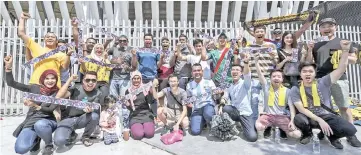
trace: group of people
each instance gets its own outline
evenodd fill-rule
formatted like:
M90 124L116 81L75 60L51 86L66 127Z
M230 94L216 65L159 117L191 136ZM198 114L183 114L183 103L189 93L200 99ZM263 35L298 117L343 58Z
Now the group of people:
M16 138L15 153L22 154L39 150L41 138L45 143L43 155L51 155L56 147L62 147L73 144L78 136L75 130L85 128L80 141L86 146L91 146L94 142L94 138L99 138L99 133L103 133L104 144L118 143L120 137L127 141L131 137L136 140L154 137L156 123L163 126L162 134L179 130L188 131L193 136L200 135L204 129L209 129L213 116L225 113L242 127L244 139L250 142L256 142L259 136L270 137L272 127L279 127L282 138L292 137L300 139L300 143L305 144L310 142L312 128L320 128L319 139L327 136L332 146L338 149L344 149L339 138L346 137L351 146L361 147L361 143L355 135L357 129L353 126L349 103L348 84L345 72L348 65L357 62L356 54L361 48L353 43L335 36L337 24L333 18L324 18L319 23L321 35L330 41L311 42L304 46L296 41L313 22L309 21L296 33L284 32L278 28L272 32L272 39L266 39L266 26L255 27L251 33L256 40L252 43L241 37L237 38L236 43L231 45L228 36L222 32L215 41L195 39L192 46L186 35L181 34L174 50L170 49L170 40L166 37L161 38L161 49L154 49L153 34L144 34L144 48L135 48L128 46L128 38L124 35L117 37L112 47L108 47L113 40L109 39L103 44L98 43L95 38L87 38L84 45L78 40L79 32L77 21L73 21L73 36L76 47L71 47L35 64L29 84L24 84L14 81L11 55L4 58L7 85L24 92L81 101L100 103L101 108L95 109L88 107L83 109L73 106L69 106L25 100L23 104L30 107L25 120L13 133ZM45 48L25 34L25 22L30 16L24 12L19 21L18 34L26 46L26 59L30 60L53 50L67 43L57 38L56 34L49 32L44 36ZM118 64L116 68L100 65L75 57L75 53L81 53L88 58L107 64ZM340 109L341 117L333 112L331 95ZM80 65L79 72L72 73L70 68L76 64ZM268 52L259 52L263 47L273 49ZM244 52L248 47L256 49L249 52ZM195 101L188 103L190 97L195 97ZM84 51L77 51L81 45ZM116 132L117 128L121 128L121 133ZM226 82L230 87L223 87Z

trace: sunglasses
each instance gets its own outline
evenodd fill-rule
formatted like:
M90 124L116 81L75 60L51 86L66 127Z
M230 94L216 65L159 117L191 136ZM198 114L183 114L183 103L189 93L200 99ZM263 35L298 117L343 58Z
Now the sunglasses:
M128 41L126 40L119 40L120 43L126 43Z
M283 32L281 31L274 31L273 34L281 34Z
M89 82L95 83L98 81L95 79L84 79L86 83L91 83Z

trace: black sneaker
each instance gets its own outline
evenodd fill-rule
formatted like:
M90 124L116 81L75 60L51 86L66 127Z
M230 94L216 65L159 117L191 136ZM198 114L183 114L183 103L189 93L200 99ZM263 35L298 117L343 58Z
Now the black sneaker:
M42 155L52 155L54 151L53 145L49 145L45 147L43 151Z
M319 135L317 135L319 139L320 140L324 140L325 136L323 132L321 131L321 132L317 134Z
M65 145L69 146L67 145L72 145L75 141L78 135L75 131L72 131L72 132L69 139L68 138L68 143Z
M337 149L343 149L343 145L342 145L340 140L338 139L334 140L331 141L330 139L330 142L333 147Z
M264 138L267 139L271 137L271 129L273 128L269 127L265 129L264 134Z
M351 146L356 147L361 147L361 142L359 141L355 135L354 136L348 137L347 136L347 141Z
M305 135L300 138L300 143L306 145L304 144L308 144L311 140L312 136L308 135Z
M288 138L286 133L284 132L286 131L280 130L280 135L281 139L286 140L288 139L286 138Z
M41 139L40 137L37 137L35 141L35 143L36 143L30 151L31 152L36 152L40 149L40 145Z

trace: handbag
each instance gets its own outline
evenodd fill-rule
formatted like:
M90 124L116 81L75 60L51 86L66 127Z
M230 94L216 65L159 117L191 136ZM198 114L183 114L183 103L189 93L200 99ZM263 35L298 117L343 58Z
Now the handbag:
M161 136L160 140L166 145L168 145L172 144L176 142L182 141L183 137L183 131L181 130L176 130L178 131L174 131L168 134Z
M299 76L300 74L298 70L298 67L300 63L299 62L299 61L295 62L287 62L284 64L283 71L284 75L289 76ZM286 58L285 54L282 52L284 52L281 48L279 52L279 53L283 55L284 57L285 58Z

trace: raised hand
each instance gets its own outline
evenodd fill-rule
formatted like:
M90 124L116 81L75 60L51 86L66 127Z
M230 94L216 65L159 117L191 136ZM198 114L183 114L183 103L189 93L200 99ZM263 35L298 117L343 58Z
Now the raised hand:
M30 14L25 12L22 12L21 17L21 19L26 19L24 20L31 18Z
M7 68L11 68L12 66L13 59L11 55L9 55L4 58L5 67Z
M307 45L309 50L314 48L315 42L314 41L310 41Z
M78 79L78 75L74 74L71 76L71 80L74 81L76 81Z
M78 22L76 17L73 17L72 19L72 23L71 23L73 27L78 27Z
M351 42L347 40L341 40L340 43L342 50L346 50L349 51L351 46Z
M133 56L136 56L137 53L135 49L132 49L131 52Z

